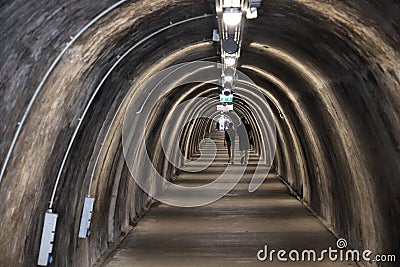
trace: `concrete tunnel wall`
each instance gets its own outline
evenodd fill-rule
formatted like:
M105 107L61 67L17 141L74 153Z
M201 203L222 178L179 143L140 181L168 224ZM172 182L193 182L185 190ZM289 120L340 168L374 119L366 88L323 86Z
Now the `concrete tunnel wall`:
M400 248L400 237L397 220L400 216L400 151L399 24L400 4L396 1L373 1L361 0L345 3L337 1L277 0L263 2L258 19L247 23L239 68L255 81L267 96L277 124L278 142L274 169L337 234L347 239L351 247L371 250L377 253L396 253ZM211 16L176 25L178 21L215 12L208 1L176 1L129 1L120 4L91 25L69 48L45 81L24 122L0 185L0 264L7 266L33 266L36 262L44 213L47 208L53 185L69 143L84 111L97 87L102 83L76 136L62 173L53 209L59 214L55 245L55 266L91 266L111 244L136 224L151 203L151 199L136 186L124 162L121 144L122 111L115 115L125 95L152 73L172 64L199 59L217 60L219 46L208 41L217 21ZM2 167L7 158L7 153L29 102L52 63L71 39L88 23L116 1L88 1L50 2L17 1L0 3L1 31L0 103L0 160ZM96 198L91 237L81 241L77 237L83 200L88 188L91 171L100 152L91 193ZM148 139L156 139L165 110L177 104L178 90L161 104L149 126ZM172 176L175 170L165 162L158 142L147 148L153 152L153 163L158 170ZM102 80L112 66L129 47L169 24L168 28L140 44L119 63L106 80ZM188 141L199 140L202 128L196 127L186 134ZM138 161L138 174L146 176L148 166L142 166ZM197 148L192 145L186 153L190 156Z

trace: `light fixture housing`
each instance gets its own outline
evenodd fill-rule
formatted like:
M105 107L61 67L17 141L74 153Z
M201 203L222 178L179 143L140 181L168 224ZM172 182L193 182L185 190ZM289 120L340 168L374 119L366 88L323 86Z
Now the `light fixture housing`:
M226 8L223 14L223 21L226 25L231 26L236 26L240 24L242 17L242 12L237 8Z

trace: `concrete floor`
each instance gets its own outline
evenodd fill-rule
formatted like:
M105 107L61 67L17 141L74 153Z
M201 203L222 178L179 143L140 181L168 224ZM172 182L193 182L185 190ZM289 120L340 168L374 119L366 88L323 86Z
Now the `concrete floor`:
M261 187L255 193L249 193L247 189L257 158L255 154L251 152L249 164L241 181L228 195L217 201L206 206L195 208L182 208L159 204L155 205L104 262L103 266L234 266L346 266L355 264L343 262L278 262L275 257L273 262L261 262L257 260L257 252L266 245L271 250L313 249L317 251L331 247L336 250L336 241L332 234L295 198L290 195L285 185L275 175L270 174ZM217 145L217 156L212 165L204 171L199 173L182 173L178 178L178 183L187 186L192 186L207 183L215 178L226 168L228 159L226 153L226 149L223 145L223 132L211 134ZM240 162L239 152L236 150L236 164ZM204 145L205 150L210 146Z

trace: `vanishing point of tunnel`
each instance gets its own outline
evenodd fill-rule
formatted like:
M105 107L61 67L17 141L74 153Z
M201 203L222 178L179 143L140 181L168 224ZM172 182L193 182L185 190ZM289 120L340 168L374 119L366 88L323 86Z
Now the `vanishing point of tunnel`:
M50 1L14 0L0 3L0 267L31 266L305 266L400 266L400 1L392 0L94 0Z

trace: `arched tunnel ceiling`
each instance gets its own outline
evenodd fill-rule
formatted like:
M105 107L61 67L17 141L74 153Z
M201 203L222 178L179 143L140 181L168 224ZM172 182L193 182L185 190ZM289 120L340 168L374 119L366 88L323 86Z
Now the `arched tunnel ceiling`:
M0 67L0 161L2 169L0 200L5 204L0 207L0 261L14 266L27 265L36 260L43 215L49 202L56 177L60 176L54 207L60 215L60 232L76 231L90 176L94 173L93 192L96 196L92 244L78 243L76 236L56 236L57 266L90 265L122 231L140 217L147 198L136 189L121 159L121 128L124 96L157 71L177 63L199 60L219 60L219 44L211 42L212 29L217 27L212 1L99 1L82 0L65 2L21 1L4 2L0 4L1 31L0 56L3 63ZM262 2L258 19L246 22L239 69L254 80L266 95L277 125L278 145L274 168L319 216L339 234L348 238L354 248L373 248L377 251L396 251L400 248L397 221L400 211L398 192L400 181L400 92L399 45L400 5L398 1L335 1L280 0ZM193 95L201 95L204 89L198 86ZM157 118L153 124L154 130L160 127ZM199 129L189 133L194 139ZM108 204L115 194L114 205ZM96 157L99 163L94 170ZM128 188L125 192L118 185Z

